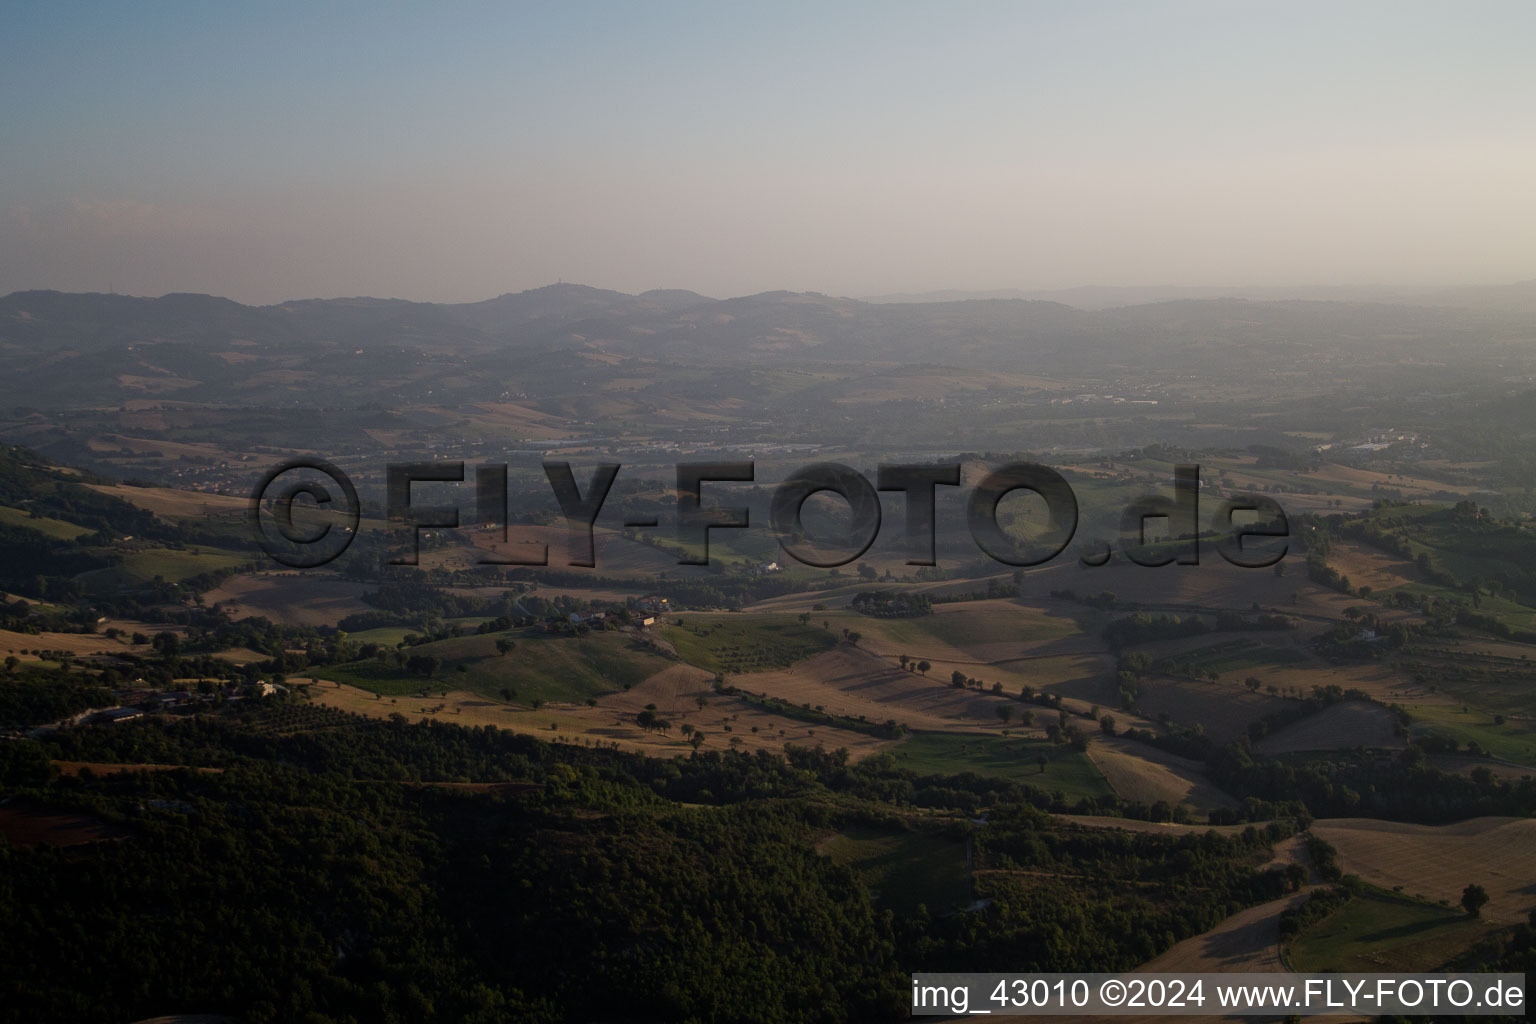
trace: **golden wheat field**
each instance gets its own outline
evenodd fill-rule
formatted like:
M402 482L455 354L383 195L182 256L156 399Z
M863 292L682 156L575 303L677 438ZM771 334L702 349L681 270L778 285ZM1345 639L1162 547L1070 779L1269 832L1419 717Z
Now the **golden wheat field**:
M1419 825L1360 818L1318 820L1310 831L1337 848L1340 869L1381 887L1456 905L1465 886L1475 883L1483 886L1491 897L1482 914L1493 921L1521 921L1536 904L1536 819L1484 817L1442 826Z

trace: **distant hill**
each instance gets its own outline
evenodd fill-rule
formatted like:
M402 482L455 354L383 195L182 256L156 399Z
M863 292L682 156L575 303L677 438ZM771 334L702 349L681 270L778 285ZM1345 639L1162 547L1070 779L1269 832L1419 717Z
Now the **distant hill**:
M1475 287L1297 286L1087 286L1046 290L1007 289L986 291L947 290L918 293L896 293L865 297L866 302L901 304L1008 299L1056 302L1089 311L1180 300L1242 299L1253 301L1319 301L1349 303L1397 304L1536 311L1536 280L1506 285Z
M1096 374L1109 367L1165 366L1170 358L1271 361L1317 356L1335 361L1346 343L1353 359L1443 358L1447 341L1522 342L1531 334L1526 302L1536 309L1536 283L1497 289L1441 291L1439 306L1399 301L1328 300L1173 296L1170 290L1084 289L1055 294L1072 302L1014 296L935 301L868 302L813 293L772 292L720 300L681 290L632 294L562 283L474 303L438 304L374 298L310 299L257 308L200 294L156 298L32 291L0 297L0 407L44 410L121 403L137 398L277 406L498 400L534 390L557 394L631 363L703 368L788 366L819 362L847 365L932 365L1041 374ZM1162 301L1123 304L1158 292Z

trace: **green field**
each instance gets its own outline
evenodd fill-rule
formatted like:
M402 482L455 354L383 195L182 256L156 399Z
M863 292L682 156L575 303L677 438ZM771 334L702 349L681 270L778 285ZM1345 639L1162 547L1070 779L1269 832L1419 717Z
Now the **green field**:
M86 527L56 519L45 517L32 517L28 512L6 506L0 506L0 525L14 526L32 530L56 539L69 541L94 531Z
M1513 629L1529 632L1536 630L1536 611L1527 606L1500 596L1481 594L1474 612L1492 618ZM1463 590L1450 588L1428 582L1419 581L1373 592L1372 599L1377 601L1388 595L1403 593L1422 599L1428 597L1438 601L1467 602L1469 595Z
M919 775L950 775L969 772L988 777L1003 777L1052 792L1059 791L1068 799L1107 796L1113 792L1104 776L1086 755L1044 740L1002 737L918 732L889 750L897 766ZM1043 773L1035 760L1042 753L1050 759Z
M1292 664L1306 660L1306 655L1292 647L1280 647L1249 638L1226 641L1193 650L1179 656L1178 660L1195 669L1215 672L1220 675L1250 671L1261 668Z
M121 564L83 574L78 578L91 592L108 592L114 588L148 583L157 579L174 583L217 570L242 566L254 560L255 555L210 548L191 547L183 550L164 548L151 548L126 552Z
M1511 717L1536 718L1536 662L1504 656L1494 656L1461 650L1422 646L1406 652L1397 664L1421 683L1457 700L1492 713L1502 713Z
M131 552L125 557L122 568L140 579L149 580L158 577L175 582L215 570L240 566L253 560L253 555L203 548L191 548L180 550L158 548Z
M1446 965L1490 933L1490 926L1457 910L1380 893L1358 896L1296 937L1290 948L1291 967L1300 972L1332 971L1369 973L1431 971Z
M1424 704L1412 706L1410 713L1414 721L1411 732L1416 735L1426 732L1452 737L1462 744L1473 741L1494 757L1536 767L1536 732L1530 719L1509 719L1502 725L1496 725L1491 714L1473 706L1453 706Z
M532 630L447 639L407 649L404 653L441 658L441 667L430 679L374 659L318 670L317 677L347 683L387 696L466 689L500 702L503 687L514 691L513 704L528 705L532 700L576 702L633 686L673 663L645 648L628 635L614 632L597 632L584 637L551 637ZM517 646L506 656L497 653L494 642L501 638L512 638Z
M723 615L686 615L679 626L668 628L663 634L685 661L710 671L736 673L782 668L835 646L838 638L816 625L803 625L792 615L727 614Z
M1536 532L1526 525L1459 515L1453 508L1442 505L1417 503L1409 505L1389 505L1373 510L1366 518L1370 524L1406 539L1414 557L1428 552L1437 564L1463 580L1482 576L1495 577L1512 562L1528 562L1536 553Z
M819 845L820 852L834 861L852 868L861 875L881 906L908 913L922 903L934 915L945 914L967 905L971 899L971 885L964 844L958 841L920 832L889 832L866 827L854 827L834 836Z
M1454 508L1431 504L1387 505L1369 512L1367 523L1402 540L1413 557L1428 555L1436 567L1449 573L1461 582L1499 578L1511 567L1529 566L1536 558L1536 531L1526 524L1475 518L1457 512ZM1475 611L1512 628L1529 632L1536 628L1536 609L1505 597L1481 593ZM1382 594L1399 593L1422 594L1443 600L1466 601L1467 592L1424 581L1389 589Z

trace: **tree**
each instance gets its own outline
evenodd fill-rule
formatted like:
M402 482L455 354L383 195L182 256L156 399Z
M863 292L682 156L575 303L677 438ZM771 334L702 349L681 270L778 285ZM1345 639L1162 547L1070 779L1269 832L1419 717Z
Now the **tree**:
M967 680L965 674L959 670L952 671L951 682L955 688L961 688L965 686Z
M917 665L918 671L925 676L931 667L930 661L925 660L920 660Z
M410 674L431 677L437 672L441 665L441 659L431 655L411 655L406 662L406 669Z
M1461 905L1471 917L1480 917L1482 907L1489 901L1489 895L1482 885L1470 884L1464 890L1461 897Z
M496 649L499 655L504 656L516 647L515 641L505 638L497 640L495 644Z
M1256 677L1249 676L1245 681L1245 685L1252 693L1257 693L1262 685L1262 681Z
M1115 735L1116 729L1116 722L1112 715L1106 714L1099 719L1099 723L1102 731L1106 734L1111 736Z
M996 714L1005 725L1012 720L1013 710L1009 705L999 705L996 709Z
M1035 758L1035 762L1038 767L1039 773L1044 773L1049 760L1047 756L1042 753Z
M909 661L911 660L909 655L903 653L899 655L899 661L900 665L903 670L907 669Z

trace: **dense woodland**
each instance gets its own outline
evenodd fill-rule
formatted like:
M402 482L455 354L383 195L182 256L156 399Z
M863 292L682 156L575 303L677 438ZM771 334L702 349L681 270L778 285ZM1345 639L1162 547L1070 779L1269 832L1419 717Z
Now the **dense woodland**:
M190 1007L234 1013L249 1021L588 1020L866 1021L904 1019L909 965L946 968L1071 970L1087 962L1126 968L1242 907L1287 891L1296 881L1279 872L1255 873L1251 855L1290 830L1171 839L1062 826L1004 780L917 780L880 762L852 767L843 756L793 749L787 757L704 752L676 762L545 743L492 730L359 719L272 697L211 713L80 728L6 745L0 780L15 800L77 810L113 828L122 838L64 849L0 847L0 903L9 926L0 937L0 956L19 985L5 1019L37 1021L108 1021ZM973 846L975 858L1004 872L978 888L983 909L947 915L886 910L856 874L815 853L817 838L854 824L896 831L933 829ZM56 778L49 760L179 764L211 769ZM938 797L947 789L992 809L986 825L967 823ZM501 792L463 792L419 782L531 783ZM912 796L925 789L940 816L914 812ZM1046 885L1009 869L1062 871Z

